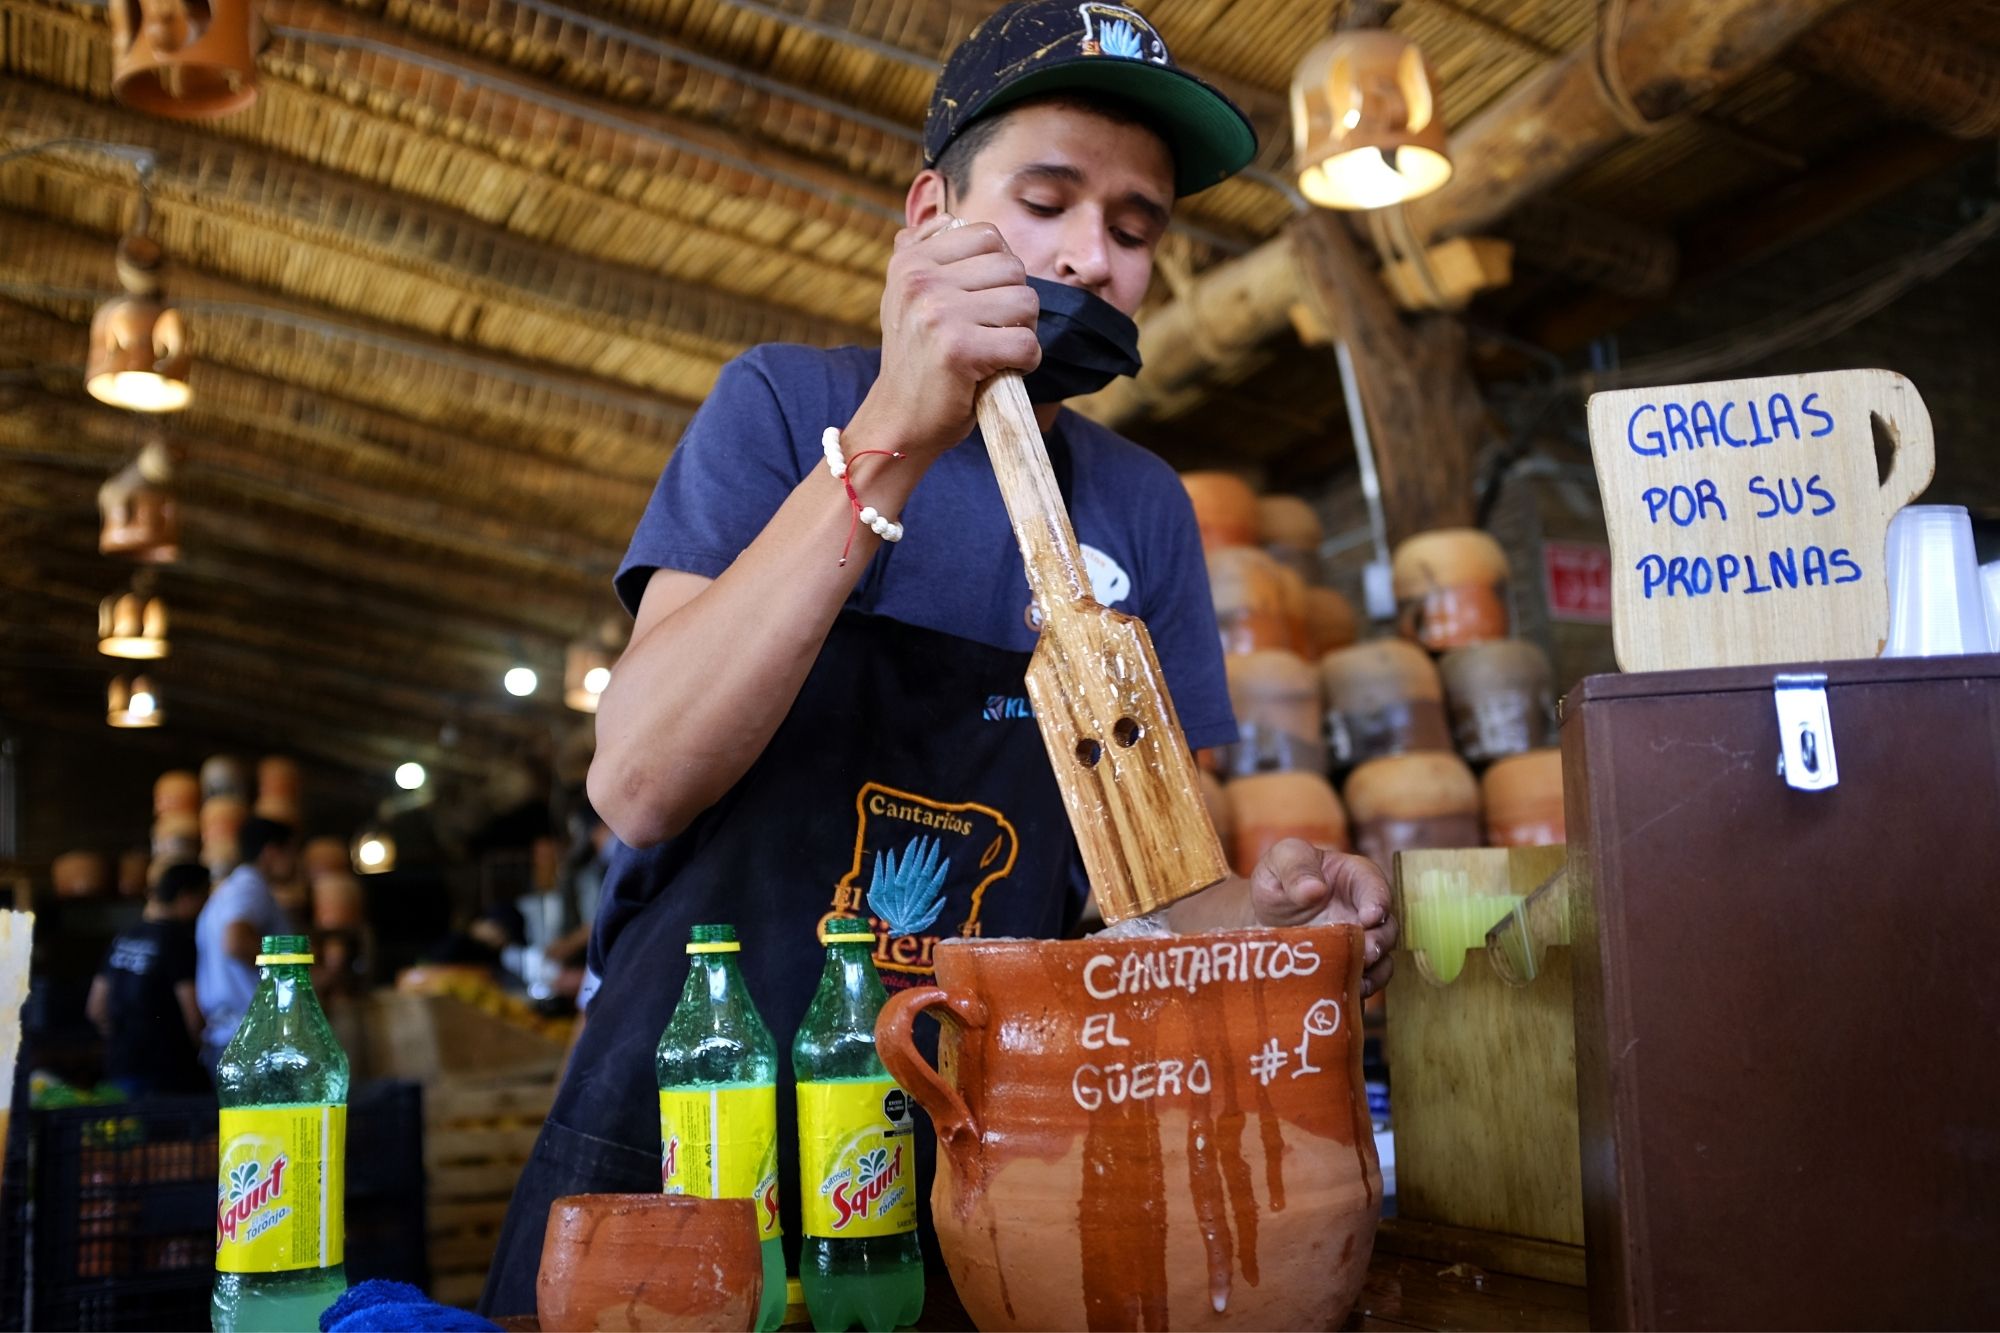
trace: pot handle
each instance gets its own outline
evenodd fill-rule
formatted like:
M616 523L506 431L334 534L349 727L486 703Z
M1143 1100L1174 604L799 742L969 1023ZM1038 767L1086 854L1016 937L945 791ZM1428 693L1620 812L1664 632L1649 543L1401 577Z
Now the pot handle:
M891 1076L920 1103L931 1117L939 1144L951 1151L976 1147L981 1131L964 1100L923 1057L914 1043L914 1021L920 1013L941 1007L947 1012L936 1015L941 1023L948 1018L962 1027L980 1027L985 1021L984 1007L975 999L952 996L940 986L912 988L893 995L878 1017L876 1033L878 1054Z

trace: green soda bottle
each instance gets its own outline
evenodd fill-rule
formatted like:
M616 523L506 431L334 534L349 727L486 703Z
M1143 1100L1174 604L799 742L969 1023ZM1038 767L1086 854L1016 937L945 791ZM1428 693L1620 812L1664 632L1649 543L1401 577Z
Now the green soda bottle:
M887 997L872 958L875 941L870 923L861 918L833 918L825 923L826 960L820 983L792 1048L797 1087L803 1226L800 1278L814 1328L824 1333L840 1333L856 1326L875 1333L915 1324L924 1304L924 1270L917 1234L917 1190L913 1110L906 1093L889 1077L875 1050L875 1021Z
M258 987L238 1029L221 1054L216 1072L220 1110L216 1272L211 1311L216 1333L317 1330L320 1314L347 1289L344 1267L344 1170L349 1064L311 988L309 940L304 935L263 936Z
M660 1106L663 1192L710 1198L749 1198L756 1204L765 1274L756 1329L763 1333L780 1328L786 1309L786 1275L779 1216L776 1104L777 1045L753 1003L736 960L741 948L732 925L695 925L686 948L691 960L684 991L657 1046L656 1069Z

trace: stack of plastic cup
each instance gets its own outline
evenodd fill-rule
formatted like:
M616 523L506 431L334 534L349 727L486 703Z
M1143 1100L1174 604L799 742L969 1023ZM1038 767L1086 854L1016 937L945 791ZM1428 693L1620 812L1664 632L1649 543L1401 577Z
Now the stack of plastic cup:
M1891 621L1885 656L1933 656L1989 652L1993 646L1968 510L1961 506L1911 506L1898 511L1891 523L1887 539Z

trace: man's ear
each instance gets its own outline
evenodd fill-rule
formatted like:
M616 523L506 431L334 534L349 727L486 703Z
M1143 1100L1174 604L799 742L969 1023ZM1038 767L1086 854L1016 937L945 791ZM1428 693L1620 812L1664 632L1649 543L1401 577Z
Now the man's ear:
M920 227L946 211L948 186L943 175L934 168L926 168L914 178L906 196L905 210L906 226Z

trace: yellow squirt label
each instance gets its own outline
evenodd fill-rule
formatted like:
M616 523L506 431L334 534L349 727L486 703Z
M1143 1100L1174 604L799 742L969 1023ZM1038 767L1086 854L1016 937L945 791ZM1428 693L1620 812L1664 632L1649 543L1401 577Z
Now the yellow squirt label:
M826 1238L891 1236L911 1232L916 1226L914 1123L907 1094L890 1078L835 1082L802 1082L797 1085L802 1186L802 1229L807 1236Z
M756 1204L761 1241L780 1236L775 1085L663 1090L659 1093L662 1151L662 1192L708 1198L749 1198Z
M331 1105L229 1108L220 1110L216 1270L228 1273L272 1273L334 1266L344 1261L344 1171L346 1106Z

